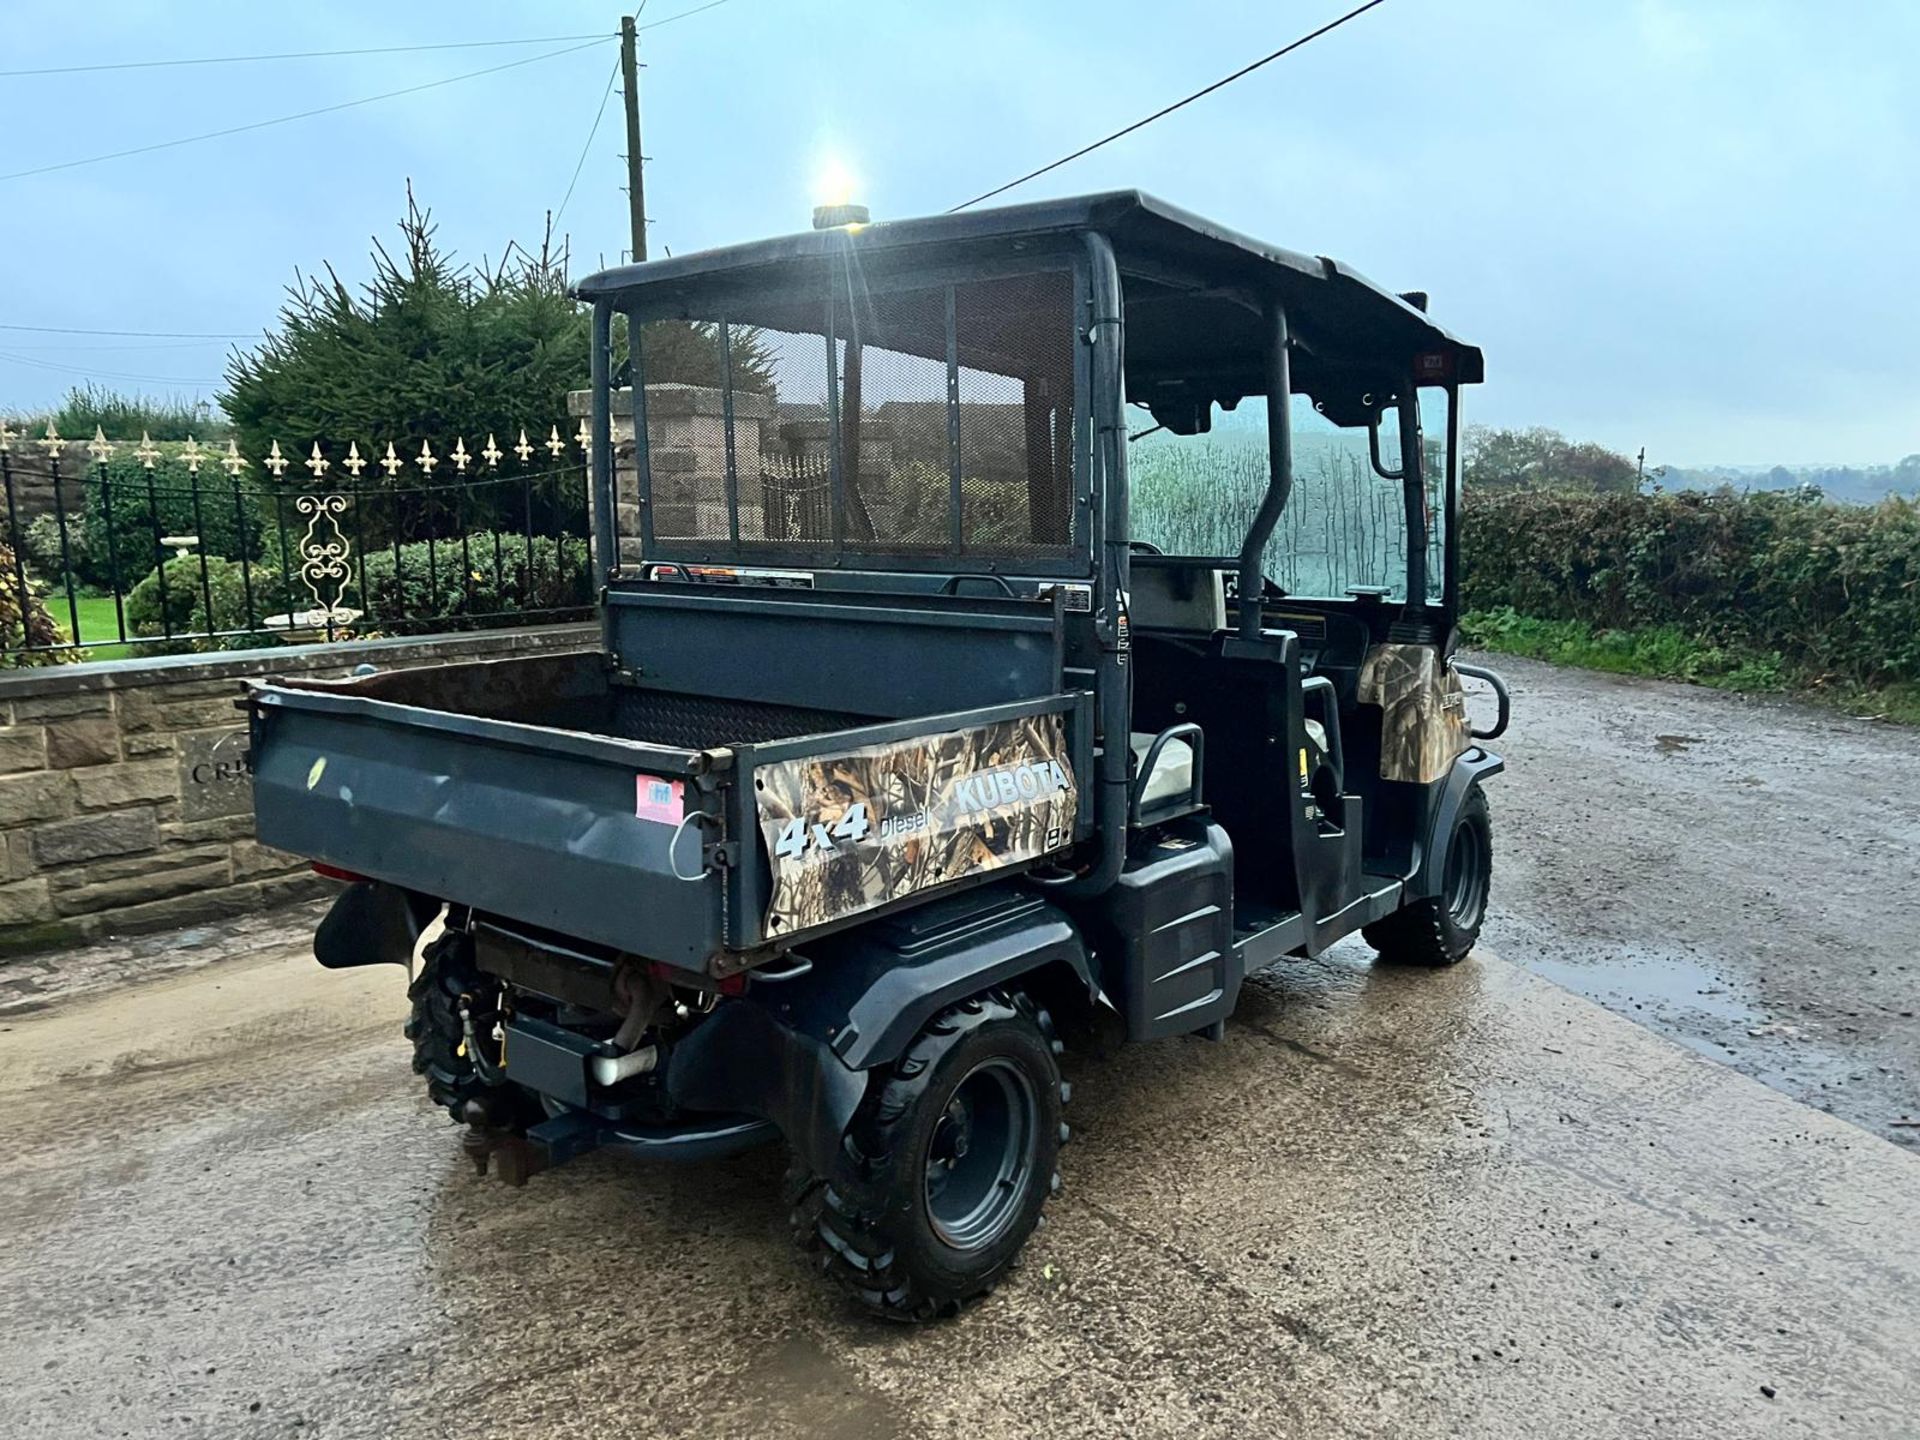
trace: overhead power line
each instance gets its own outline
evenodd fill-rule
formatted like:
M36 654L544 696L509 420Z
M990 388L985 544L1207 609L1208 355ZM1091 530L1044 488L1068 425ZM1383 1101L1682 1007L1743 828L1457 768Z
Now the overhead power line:
M1063 166L1136 131L1208 95L1285 56L1380 5L1385 0L1366 0L1366 2L1281 48L1123 128L1015 179L954 206L946 213L954 213L995 197Z
M349 57L560 43L606 38L604 34L572 35L342 49L163 59L81 64L25 69L0 70L0 78L11 78L113 71L238 64L324 58Z
M189 386L216 385L224 382L218 377L193 377L111 371L94 368L65 365L0 350L0 361L26 365L59 373L99 379L121 380L138 383Z
M0 70L0 79L140 69L168 68L410 53L562 43L613 38L610 32L590 35L585 34L358 48L78 64L48 67ZM727 0L712 0L708 3L638 28L652 29L717 6Z
M616 56L587 138L583 146L562 201L554 213L553 221L556 226L564 214L570 200L604 116L615 82L620 72L620 58Z
M164 332L141 330L104 329L0 323L0 330L53 334L147 338L152 339L241 340L255 338L251 335L237 332Z
M729 2L729 0L709 0L706 3L645 25L638 25L636 29L643 31L659 28L679 20L693 16L718 7ZM645 7L644 2L636 14L636 20Z
M74 342L22 343L9 340L8 344L13 351L21 350L62 354L90 352L110 352L119 353L145 351L185 350L202 350L218 342L194 340L144 341L101 343Z
M208 132L0 175L1 183L154 152L258 130L434 89L567 55L604 43L612 37L601 36L584 43L489 67L370 96Z

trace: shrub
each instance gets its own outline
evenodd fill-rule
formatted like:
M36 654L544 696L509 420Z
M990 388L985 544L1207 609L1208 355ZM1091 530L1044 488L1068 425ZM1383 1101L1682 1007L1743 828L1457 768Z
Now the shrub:
M112 438L136 437L144 432L156 441L184 441L190 434L202 440L224 439L231 429L208 401L151 397L135 393L125 394L90 382L70 389L64 402L52 418L63 435L85 438L99 429Z
M50 646L61 644L64 638L48 611L38 591L38 583L29 574L23 593L15 555L11 547L0 541L0 667L21 668L66 663L74 658L70 652L27 651L20 648L27 645Z
M63 553L59 517L50 511L36 516L20 529L21 550L28 566L34 573L58 578L63 572ZM75 579L85 581L80 572L79 558L85 548L85 521L83 515L68 515L66 523L66 554L74 558Z
M109 590L116 574L123 590L155 570L157 537L197 534L200 542L196 549L219 559L260 561L267 550L267 535L276 528L271 513L252 492L243 492L237 507L232 484L213 462L202 466L199 476L199 509L196 515L192 473L174 456L157 461L149 490L148 473L136 458L124 451L88 471L84 511L68 517L68 541L75 580L84 585ZM52 517L38 517L29 528L28 547L47 573L58 573L58 537ZM113 514L111 528L106 521L109 505Z
M394 550L375 551L364 555L365 594L360 594L360 560L354 562L354 576L346 604L367 611L361 630L490 617L496 612L523 613L591 607L594 602L586 540L569 536L561 540L535 535L529 565L526 535L480 530L467 537L464 552L460 539L410 543L400 546L397 570Z
M149 574L127 595L125 610L129 633L144 637L198 635L203 638L176 640L145 648L160 653L248 648L278 643L284 636L263 628L262 620L289 608L286 587L277 574L266 570L245 571L241 565L218 557L207 556L203 575L201 558L189 555L168 560L164 568L164 596L160 569ZM206 603L211 596L211 617Z

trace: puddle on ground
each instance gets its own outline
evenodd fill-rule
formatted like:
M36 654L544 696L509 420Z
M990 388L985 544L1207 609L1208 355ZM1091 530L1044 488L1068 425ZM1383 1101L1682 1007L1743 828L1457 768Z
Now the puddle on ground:
M1751 994L1700 962L1680 953L1624 951L1579 962L1530 956L1521 961L1529 971L1640 1023L1703 1056L1734 1067L1772 1087L1812 1103L1822 1103L1818 1090L1844 1083L1857 1065L1825 1047L1798 1026L1775 1019Z
M1527 968L1559 985L1625 1014L1636 1010L1669 1012L1690 1011L1713 1021L1760 1025L1763 1017L1722 976L1683 955L1626 953L1580 962L1534 957L1526 959Z

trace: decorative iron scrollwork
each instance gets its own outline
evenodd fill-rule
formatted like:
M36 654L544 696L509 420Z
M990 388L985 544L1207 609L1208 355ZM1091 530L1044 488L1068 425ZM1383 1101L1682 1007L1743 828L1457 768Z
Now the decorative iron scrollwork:
M298 512L308 517L307 530L298 543L299 575L314 601L315 615L301 618L309 624L347 625L362 613L342 605L351 578L350 545L337 519L348 507L347 497L340 494L299 496L294 503Z

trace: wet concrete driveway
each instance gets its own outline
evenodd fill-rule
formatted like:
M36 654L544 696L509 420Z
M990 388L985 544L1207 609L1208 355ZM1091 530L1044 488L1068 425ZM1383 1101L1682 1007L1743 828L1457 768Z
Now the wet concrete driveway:
M1487 956L1440 975L1373 971L1356 955L1299 967L1259 981L1223 1044L1181 1040L1077 1062L1065 1188L1015 1280L958 1322L921 1332L885 1328L847 1311L788 1251L774 1153L691 1169L649 1169L594 1156L518 1191L475 1177L408 1070L398 971L324 974L295 944L0 1021L0 1100L11 1162L0 1185L0 1428L6 1435L1176 1435L1900 1435L1920 1424L1920 1160Z

